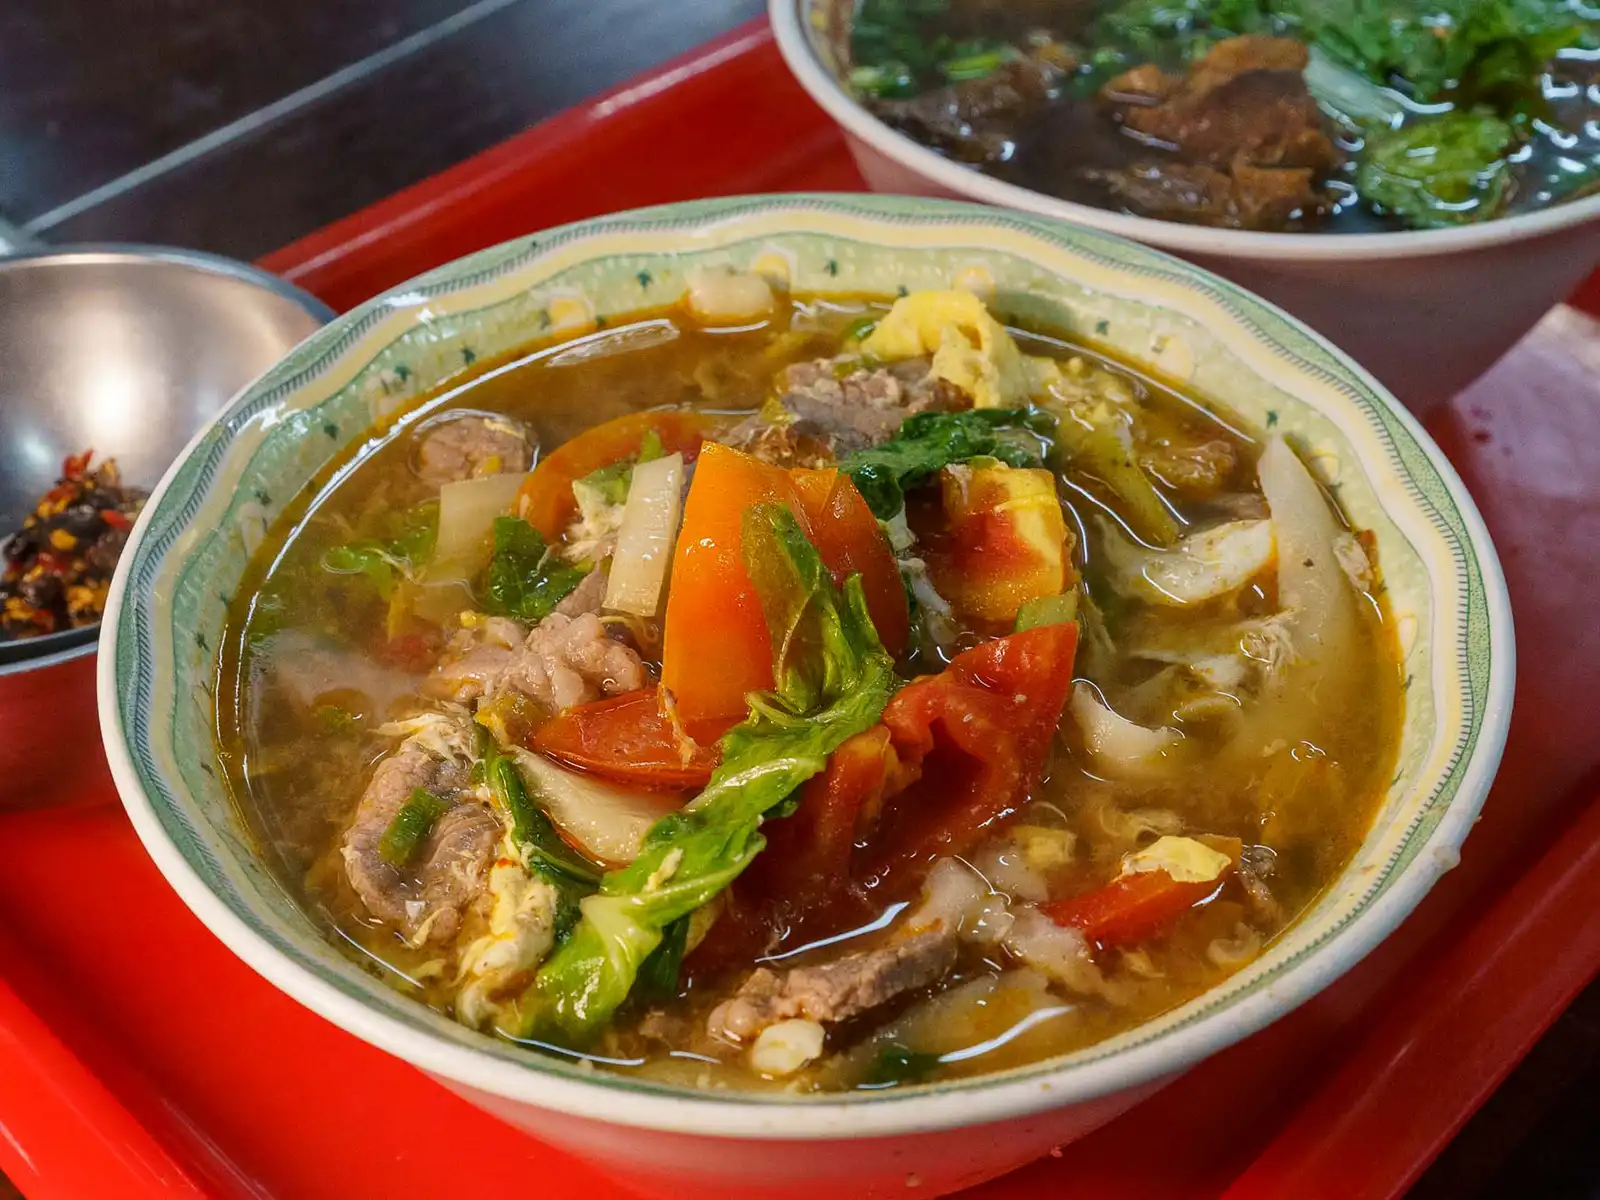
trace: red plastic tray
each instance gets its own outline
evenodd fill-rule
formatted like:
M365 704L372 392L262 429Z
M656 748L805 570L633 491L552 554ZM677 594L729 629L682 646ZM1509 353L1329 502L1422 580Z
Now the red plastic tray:
M1600 684L1600 624L1593 621L1593 565L1600 560L1600 446L1591 434L1600 390L1600 324L1562 308L1485 379L1429 423L1482 506L1505 563L1522 648L1516 712L1501 774L1461 862L1401 929L1347 977L1285 1020L1212 1059L1114 1124L1034 1166L969 1193L976 1200L1056 1195L1115 1198L1394 1197L1403 1191L1600 966L1600 731L1588 702ZM85 730L64 724L58 745L38 747L62 763L67 805L0 815L0 1164L31 1200L158 1196L324 1198L542 1194L608 1200L622 1193L584 1167L468 1106L418 1072L340 1032L255 977L187 912L142 853ZM753 25L265 259L265 264L342 307L441 261L508 237L600 211L701 195L861 187L838 133L788 78L763 26ZM0 691L0 730L12 725L21 705L82 706L87 671L60 679L54 696ZM1600 312L1600 282L1578 299Z

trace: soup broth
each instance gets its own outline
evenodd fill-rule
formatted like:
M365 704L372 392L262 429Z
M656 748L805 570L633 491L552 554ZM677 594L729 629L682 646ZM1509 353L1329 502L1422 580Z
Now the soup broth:
M1003 328L966 292L903 297L776 297L759 278L731 276L713 300L613 321L591 336L482 364L372 432L286 511L242 583L219 662L219 753L239 807L284 882L355 961L420 1002L537 1052L589 1056L606 1068L702 1088L881 1089L999 1069L1090 1045L1192 998L1252 961L1336 877L1364 836L1397 754L1401 675L1376 563L1288 446L1134 366L1050 330Z
M1450 3L1309 4L1293 0L1119 0L994 4L981 0L862 0L833 6L836 20L850 31L839 47L847 84L871 111L916 141L1012 183L1068 200L1160 219L1264 231L1374 232L1448 227L1529 211L1594 193L1600 167L1600 9L1577 0L1460 0Z

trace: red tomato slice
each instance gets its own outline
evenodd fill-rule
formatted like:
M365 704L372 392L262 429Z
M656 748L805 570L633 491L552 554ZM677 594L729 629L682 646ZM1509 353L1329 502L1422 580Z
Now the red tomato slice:
M1078 629L1073 623L1043 626L990 641L958 655L941 675L918 679L892 698L883 716L898 763L894 772L903 785L888 803L857 874L871 887L889 884L897 894L916 886L935 857L970 852L987 829L1020 806L1039 779L1071 685Z
M1096 891L1040 905L1042 911L1058 924L1079 928L1087 938L1105 948L1138 942L1160 935L1184 913L1214 896L1223 885L1226 875L1204 882L1178 881L1163 869L1124 875Z
M796 470L791 473L812 528L813 542L836 583L841 586L850 574L860 574L867 606L880 640L891 656L904 652L909 638L909 610L899 565L885 534L850 476L836 470Z
M618 782L652 789L671 790L701 789L706 785L719 757L715 746L696 744L688 757L674 727L662 709L657 689L650 688L567 709L538 728L531 740L531 748L569 765Z
M542 458L519 490L517 511L550 542L559 539L578 512L571 486L574 480L638 454L645 434L653 430L658 435L667 454L679 452L691 460L699 450L710 422L704 415L684 410L662 410L627 414L584 431Z
M716 443L707 444L698 460L674 554L665 616L662 685L670 691L686 728L699 740L713 740L747 715L747 693L773 687L772 647L763 612L743 563L741 530L744 511L759 503L784 502L804 524L805 518L789 472Z

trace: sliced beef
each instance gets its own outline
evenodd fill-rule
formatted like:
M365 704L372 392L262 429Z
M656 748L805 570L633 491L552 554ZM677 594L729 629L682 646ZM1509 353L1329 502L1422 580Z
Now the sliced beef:
M1228 484L1238 464L1238 455L1232 444L1221 439L1213 439L1198 443L1176 442L1165 440L1141 446L1138 453L1139 464L1161 482L1191 500L1209 499Z
M739 423L721 441L765 462L785 468L821 468L831 466L836 460L832 443L824 430L812 424L802 422L772 423L756 414Z
M647 677L641 658L634 649L608 636L605 628L593 613L571 618L555 612L540 621L490 688L491 697L508 691L518 692L555 711L645 687Z
M466 705L484 695L508 666L514 654L526 640L528 630L520 623L505 617L487 617L472 627L461 629L453 635L437 665L422 686L424 695Z
M708 1018L708 1030L714 1038L746 1044L769 1026L788 1019L803 1018L825 1024L837 1024L867 1012L902 995L938 981L954 966L959 941L954 927L942 926L896 940L877 949L852 953L828 963L776 972L762 967L752 974L733 997L716 1007Z
M552 711L643 688L648 680L640 654L623 642L613 638L592 610L573 616L558 611L544 618L531 632L510 618L485 618L474 627L457 632L422 690L432 697L462 704L517 691ZM598 606L597 594L592 590L573 607Z
M1304 169L1240 167L1232 174L1210 166L1151 160L1123 169L1094 169L1083 171L1082 177L1104 187L1114 201L1139 214L1155 218L1225 228L1253 230L1283 230L1313 218L1325 208L1325 196L1316 188L1314 172Z
M930 375L928 360L914 359L870 369L860 366L855 359L845 357L790 365L779 380L781 405L795 418L795 429L824 439L837 457L891 438L907 416L924 411L956 411L970 407L970 398L949 383Z
M1341 155L1304 80L1307 47L1292 39L1251 36L1221 41L1183 77L1170 76L1148 63L1111 80L1100 95L1129 131L1157 151L1173 151L1176 161L1156 156L1121 170L1089 167L1084 176L1104 186L1118 202L1146 215L1234 228L1281 230L1299 218L1315 216L1326 204L1318 188L1321 178L1340 164Z
M1144 66L1111 81L1102 93L1129 129L1178 149L1186 160L1228 169L1238 162L1260 167L1297 167L1325 171L1338 164L1339 154L1325 130L1323 117L1305 83L1303 71L1309 57L1306 47L1296 40L1254 36L1231 39L1218 44L1194 66L1186 80L1176 80Z
M555 608L555 613L569 617L600 613L608 585L609 569L602 564L590 572ZM611 547L605 548L607 558L614 547L614 538Z
M978 164L1006 161L1014 150L1014 131L1018 122L1045 104L1060 83L1061 71L1040 59L1029 57L1011 62L981 79L966 80L920 94L912 99L871 100L868 105L882 120L917 140L962 161Z
M448 942L458 931L464 910L483 890L494 848L502 833L500 822L477 802L456 803L435 824L412 864L398 868L383 857L378 847L385 831L416 789L423 789L444 800L460 800L469 782L466 763L437 759L415 744L407 743L379 765L360 800L342 845L347 877L372 916L401 932L415 944Z
M519 424L504 417L466 413L427 423L418 430L419 441L416 452L416 470L421 479L432 486L483 476L527 471L532 462L532 444L529 435Z

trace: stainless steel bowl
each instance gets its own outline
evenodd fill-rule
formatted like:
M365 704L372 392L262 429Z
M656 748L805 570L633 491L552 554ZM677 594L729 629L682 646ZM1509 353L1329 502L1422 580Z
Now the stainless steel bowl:
M64 457L93 447L98 458L115 457L127 483L151 488L194 435L241 388L334 314L311 296L244 264L196 252L137 246L93 246L0 257L0 540L18 528L37 500L56 481ZM91 653L98 627L0 643L0 676Z

